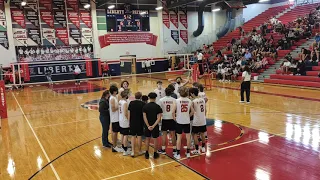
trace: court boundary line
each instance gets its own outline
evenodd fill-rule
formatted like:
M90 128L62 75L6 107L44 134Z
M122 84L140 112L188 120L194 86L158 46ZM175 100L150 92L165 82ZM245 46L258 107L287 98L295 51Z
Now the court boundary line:
M44 148L38 137L35 132L29 120L25 114L21 106L13 92L11 92L13 96L23 115L33 134L41 149L48 162L50 162L51 161ZM57 172L52 164L50 164L50 166L52 170L55 175L56 179L60 180L60 178Z
M189 158L185 157L186 158L182 158L178 161L174 159L174 160L164 163L156 165L152 167L148 167L125 173L121 174L106 178L102 179L103 180L107 180L116 178L131 174L138 172L139 172L153 168L162 166L176 162L178 162L180 165L179 161L182 162L180 161L184 160L189 159L200 156L204 155L207 153L202 153L199 155L193 155ZM260 140L261 139L256 139L252 140L236 144L232 145L217 149L210 151L208 151L212 153L216 152L232 148L251 143L253 143ZM269 139L277 136L272 134L269 136L268 137ZM280 133L276 135L280 135L285 133Z

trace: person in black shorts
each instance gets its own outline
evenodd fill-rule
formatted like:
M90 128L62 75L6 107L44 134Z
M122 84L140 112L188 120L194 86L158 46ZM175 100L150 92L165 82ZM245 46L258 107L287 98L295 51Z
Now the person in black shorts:
M146 145L146 149L145 158L148 159L149 157L149 151L148 153L150 140L151 136L153 138L154 146L154 159L156 159L160 156L159 155L157 152L158 147L158 143L157 139L159 136L159 125L158 125L161 119L162 110L160 106L159 105L155 103L157 95L156 93L152 92L148 95L150 102L143 107L143 116L145 124L145 132L146 142L145 140Z
M131 156L134 157L134 153L136 138L138 142L139 143L137 143L139 151L139 155L143 154L143 152L141 150L142 139L144 122L143 117L143 111L142 111L145 104L145 103L141 101L142 94L141 92L137 92L136 94L135 92L135 100L131 101L128 108L128 115L130 123L130 129L131 141L132 151Z
M102 126L102 141L103 147L111 148L112 146L113 145L109 142L108 137L110 125L110 121L109 104L109 100L110 94L109 90L105 90L107 91L104 91L101 98L99 102L99 110L100 114L99 118Z

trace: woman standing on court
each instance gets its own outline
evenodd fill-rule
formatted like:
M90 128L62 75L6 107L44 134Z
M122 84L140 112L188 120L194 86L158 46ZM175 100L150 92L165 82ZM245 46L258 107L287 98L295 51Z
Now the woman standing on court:
M244 72L242 73L241 88L241 99L240 103L244 103L245 102L244 99L244 92L246 92L246 103L250 103L250 96L251 80L251 72L250 68L246 65L244 68Z
M100 116L99 116L102 127L102 141L103 147L110 148L112 147L112 144L109 142L108 137L110 125L110 119L109 104L109 100L110 94L109 90L105 90L107 91L104 91L101 98L99 102L99 108Z

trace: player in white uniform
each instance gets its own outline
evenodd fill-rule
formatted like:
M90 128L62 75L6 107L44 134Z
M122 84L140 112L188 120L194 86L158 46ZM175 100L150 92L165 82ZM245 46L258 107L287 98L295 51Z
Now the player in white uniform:
M172 91L170 88L166 88L165 91L166 96L162 98L159 100L159 104L162 109L163 112L162 117L162 124L161 128L162 134L162 147L160 151L159 149L159 153L164 154L166 154L166 150L165 152L166 147L167 131L170 131L170 133L172 140L173 149L173 153L176 153L176 140L175 133L176 123L174 119L174 117L176 106L176 99L172 97L171 96Z
M189 91L191 96L194 98L192 105L194 109L194 117L192 127L192 133L195 143L195 150L190 153L195 154L200 154L198 137L197 137L200 132L201 139L205 139L206 125L206 104L204 99L198 96L199 94L199 90L196 88L191 88ZM202 146L201 150L204 154L205 152L205 143L206 142L202 141Z
M109 100L110 114L110 120L112 124L112 141L113 143L112 152L121 152L122 150L121 148L117 147L118 132L120 131L119 118L119 110L117 94L118 94L118 88L115 86L111 86L109 91L111 95Z
M177 159L181 159L180 154L181 143L182 133L185 133L187 141L187 156L189 159L190 155L190 147L191 143L190 128L190 118L194 113L194 111L191 100L187 98L189 94L188 89L185 87L180 87L179 89L179 93L181 97L176 100L176 110L175 108L176 114L176 119L177 125L176 123L177 143L177 153L173 156Z
M189 82L189 78L191 77L188 77L188 79L184 80L180 77L177 77L175 80L169 79L169 82L173 83L174 87L175 88L174 93L178 95L179 98L179 94L178 92L179 88L184 86L188 84Z
M128 136L130 133L130 129L128 117L128 103L127 101L128 97L128 93L127 91L123 91L121 94L121 98L119 102L119 118L120 132L122 136L122 147L124 151L122 155L126 156L131 153L129 152L128 151Z
M159 100L164 97L165 97L166 93L165 94L165 90L162 86L162 81L158 81L157 84L157 88L153 91L157 94L156 103L161 106L159 103Z

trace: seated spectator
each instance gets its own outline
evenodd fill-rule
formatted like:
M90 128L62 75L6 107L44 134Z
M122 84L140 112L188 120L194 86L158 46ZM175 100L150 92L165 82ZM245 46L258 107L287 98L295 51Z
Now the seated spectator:
M282 70L282 74L288 74L290 67L291 69L291 65L290 61L286 60L285 59L281 68Z
M248 49L246 49L244 56L247 61L249 59L252 58L252 56Z
M306 75L306 69L305 62L301 60L300 60L297 66L297 73L293 75Z

